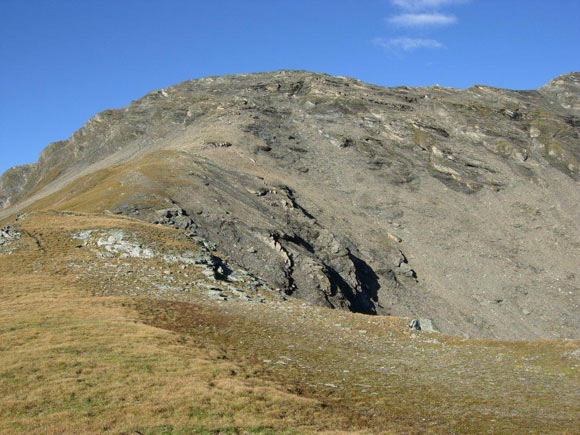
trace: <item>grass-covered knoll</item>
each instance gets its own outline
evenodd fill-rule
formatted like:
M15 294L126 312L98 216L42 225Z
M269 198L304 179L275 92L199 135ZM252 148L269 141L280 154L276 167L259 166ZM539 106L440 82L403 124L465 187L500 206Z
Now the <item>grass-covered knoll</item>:
M232 299L220 302L207 298L197 287L201 278L194 269L169 266L154 259L100 258L90 249L81 248L70 235L82 230L122 229L163 250L187 249L187 240L177 231L109 215L37 213L17 222L22 235L8 254L0 252L0 433L240 433L381 432L412 433L416 432L577 433L577 417L580 413L580 348L577 342L512 342L472 341L435 334L407 331L404 320L387 317L372 317L313 307L298 301L259 303ZM185 289L156 299L146 286L137 297L125 296L140 276L151 276Z
M330 419L329 412L318 406L316 399L303 397L290 393L275 383L255 376L253 367L241 365L224 357L223 350L201 330L194 337L149 325L142 318L149 301L122 297L91 297L91 286L98 285L69 267L70 262L94 259L91 253L80 250L69 232L91 228L123 228L135 230L127 219L79 217L44 214L22 222L21 229L26 232L15 253L0 257L0 359L0 433L96 433L109 431L115 433L202 433L246 431L253 433L270 433L291 427L301 432L317 426L317 421ZM140 224L145 238L152 231ZM179 244L174 241L168 248L172 249Z

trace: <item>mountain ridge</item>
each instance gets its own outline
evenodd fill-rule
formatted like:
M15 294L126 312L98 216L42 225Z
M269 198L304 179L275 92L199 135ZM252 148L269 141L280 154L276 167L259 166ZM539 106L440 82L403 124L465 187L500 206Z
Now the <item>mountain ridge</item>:
M188 229L209 240L243 266L285 292L317 304L371 313L428 318L443 332L508 339L550 337L577 338L578 277L573 270L579 259L578 226L573 217L579 213L578 188L580 156L577 109L579 72L560 76L537 90L513 91L475 85L464 90L436 86L427 88L385 88L342 77L299 71L274 72L197 79L149 93L124 108L99 113L68 139L48 146L35 166L9 170L0 179L0 219L39 207L124 214L153 222L165 222L157 212L168 209L189 219Z
M37 162L12 167L0 174L0 192L13 191L12 195L4 193L4 198L0 197L0 211L16 203L11 197L16 197L16 202L20 199L20 195L25 194L30 173L34 171L39 166L49 165L54 162L47 154L51 154L68 142L84 134L85 130L97 125L102 121L106 121L109 117L126 112L131 105L139 103L149 97L158 95L168 89L176 88L185 84L194 84L200 81L220 79L224 80L247 77L259 77L278 74L303 74L324 77L334 77L323 73L314 73L303 70L280 70L273 72L264 72L244 74L233 74L222 76L209 76L196 79L186 80L170 87L150 92L142 97L135 100L128 105L117 109L107 109L98 113L72 134L70 138L51 143L42 151ZM563 92L562 88L572 88L577 95L580 90L580 72L572 72L557 76L539 88L532 90L515 90L505 89L478 84L473 85L467 89L444 87L437 85L414 88L418 89L427 89L440 88L458 91L486 88L506 92L521 92L526 93L535 91L547 94L546 99L551 94L559 94ZM388 89L411 89L407 86L384 87L377 85L365 84L369 86ZM572 106L566 107L559 103L562 108L572 110L576 115L580 115L580 107ZM340 76L333 76L343 80L364 83L360 79ZM24 180L10 183L10 179L20 177ZM46 171L38 169L42 178ZM550 92L554 87L558 87L558 91ZM137 135L138 128L132 133Z

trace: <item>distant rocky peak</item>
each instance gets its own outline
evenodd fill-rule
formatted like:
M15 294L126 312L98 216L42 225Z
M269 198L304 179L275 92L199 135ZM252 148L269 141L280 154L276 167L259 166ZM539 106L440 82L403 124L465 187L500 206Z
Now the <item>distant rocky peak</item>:
M580 115L580 72L574 72L562 75L552 80L538 90L547 97L560 105L564 108L573 111L576 115Z
M555 78L548 83L557 83L559 82L573 84L580 88L580 72L572 72L570 73L561 75Z

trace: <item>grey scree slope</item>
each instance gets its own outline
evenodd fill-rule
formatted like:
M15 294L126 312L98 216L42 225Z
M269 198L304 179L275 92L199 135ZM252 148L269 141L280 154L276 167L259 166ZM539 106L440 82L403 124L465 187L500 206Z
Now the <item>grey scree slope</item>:
M38 163L10 169L0 179L0 219L8 217L84 175L161 151L171 162L169 176L175 183L155 179L138 169L124 175L126 184L139 186L139 195L119 197L113 212L159 222L160 214L150 206L152 200L175 216L188 216L183 227L208 239L233 260L288 294L316 303L361 312L431 319L438 330L451 334L505 339L580 338L580 72L561 76L537 90L513 91L477 85L465 90L441 88L378 87L352 79L294 70L191 80L150 94L121 109L101 112L67 140L52 144L41 153Z

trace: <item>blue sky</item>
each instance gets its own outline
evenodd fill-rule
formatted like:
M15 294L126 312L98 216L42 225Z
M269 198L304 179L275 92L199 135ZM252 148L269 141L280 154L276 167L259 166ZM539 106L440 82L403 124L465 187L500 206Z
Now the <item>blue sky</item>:
M519 89L537 88L557 75L580 70L580 1L574 0L179 0L0 0L0 172L11 166L36 161L40 151L51 142L67 138L97 112L110 108L121 107L152 90L201 76L285 69L302 69L349 76L384 86L438 84L456 87L467 87L476 83Z

